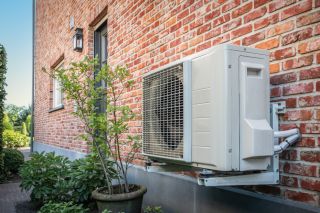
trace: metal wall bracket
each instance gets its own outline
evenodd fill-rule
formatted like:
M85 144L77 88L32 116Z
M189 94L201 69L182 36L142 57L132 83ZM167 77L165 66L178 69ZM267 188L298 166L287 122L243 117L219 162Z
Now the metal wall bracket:
M253 173L237 172L226 174L221 173L217 172L209 172L204 170L199 174L201 174L197 179L198 185L209 186L226 186L249 185L258 185L275 184L279 184L279 155L272 155L271 163L267 171ZM270 104L270 123L274 131L279 131L279 115L284 114L286 109L286 105L285 102L275 102ZM151 165L146 166L146 170L150 172L172 172L192 170L194 171L198 169L186 166L167 164L163 164L155 165L149 164ZM274 144L278 144L279 142L277 138L274 139Z

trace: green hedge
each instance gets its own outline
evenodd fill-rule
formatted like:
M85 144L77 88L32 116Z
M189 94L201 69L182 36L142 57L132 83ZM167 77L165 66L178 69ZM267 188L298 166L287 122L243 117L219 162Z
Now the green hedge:
M18 132L11 130L5 130L3 133L3 142L5 147L10 148L26 147L29 143L29 137Z
M14 149L9 149L5 148L4 150L3 148L4 158L4 163L5 169L7 172L14 173L18 173L20 167L24 162L24 157L22 153L18 150Z

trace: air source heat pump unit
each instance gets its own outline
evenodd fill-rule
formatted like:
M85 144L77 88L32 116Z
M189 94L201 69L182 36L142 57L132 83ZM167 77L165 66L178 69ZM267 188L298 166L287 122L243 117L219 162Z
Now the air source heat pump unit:
M268 51L224 44L168 65L145 75L143 79L143 153L151 158L159 160L180 163L203 168L224 171L266 170L274 153L273 148L273 131L269 124L269 66Z

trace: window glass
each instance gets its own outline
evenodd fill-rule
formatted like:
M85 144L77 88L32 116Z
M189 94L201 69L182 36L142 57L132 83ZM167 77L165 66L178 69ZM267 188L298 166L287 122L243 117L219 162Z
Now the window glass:
M62 102L63 98L62 89L60 82L56 79L53 79L53 108L55 108L59 107L63 105L63 100ZM63 67L63 64L62 64L57 68L59 69Z

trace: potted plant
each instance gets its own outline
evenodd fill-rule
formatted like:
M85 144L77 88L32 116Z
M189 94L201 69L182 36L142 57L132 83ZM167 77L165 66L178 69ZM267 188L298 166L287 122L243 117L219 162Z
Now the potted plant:
M49 73L52 78L56 78L61 84L66 100L74 102L74 110L73 114L81 120L84 126L84 134L80 137L90 144L93 152L96 152L100 159L107 185L97 189L92 192L92 196L97 202L99 213L106 209L115 212L124 212L128 213L133 212L141 212L143 196L147 190L144 186L129 184L127 175L129 166L131 165L140 147L140 137L137 135L129 135L129 129L128 122L134 119L135 115L128 105L123 105L123 94L132 88L134 82L130 78L130 72L124 67L117 66L113 69L107 65L96 71L98 62L97 58L91 59L87 57L79 63L73 63L66 69L62 68ZM105 164L105 158L111 158L113 161L114 169ZM124 147L128 148L124 153Z

